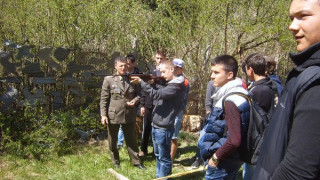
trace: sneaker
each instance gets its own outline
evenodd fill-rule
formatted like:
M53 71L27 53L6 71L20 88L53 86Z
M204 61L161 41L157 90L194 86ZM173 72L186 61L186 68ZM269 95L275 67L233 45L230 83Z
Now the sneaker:
M135 164L134 166L142 170L146 170L146 167L142 164Z
M116 163L113 164L114 168L119 169L120 168L120 164Z
M196 169L199 168L202 162L201 158L196 158L196 159L191 166L192 169Z

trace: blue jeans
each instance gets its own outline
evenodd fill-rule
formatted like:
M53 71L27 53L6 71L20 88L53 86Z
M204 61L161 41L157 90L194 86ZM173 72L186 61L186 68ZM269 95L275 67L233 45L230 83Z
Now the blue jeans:
M215 167L211 166L208 163L208 169L206 170L205 179L206 180L236 180L237 178L238 170L234 171L228 171L225 169L218 166L219 167Z
M117 145L119 146L123 146L124 136L121 124L119 130L118 134L118 138Z
M255 165L251 165L246 163L244 163L242 167L243 167L243 180L251 180L252 178L255 167Z
M171 141L174 131L174 129L161 129L152 127L152 138L154 149L154 153L156 157L156 178L163 177L170 175L172 172L172 163L170 154L171 150Z
M180 111L177 115L175 119L175 123L174 125L175 129L172 139L177 139L180 131L181 129L182 122L183 116L183 111Z

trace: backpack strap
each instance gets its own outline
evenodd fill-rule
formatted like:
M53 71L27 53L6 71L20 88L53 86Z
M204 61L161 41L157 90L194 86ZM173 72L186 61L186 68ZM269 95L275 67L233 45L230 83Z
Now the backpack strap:
M252 102L251 98L247 95L243 93L239 92L233 92L229 93L223 97L222 102L223 114L225 111L225 101L229 96L233 95L237 95L242 97L246 99L248 102L250 106L250 115L251 117L252 107ZM223 137L226 137L227 135L227 126L225 126L224 130Z
M225 110L225 101L229 96L234 95L238 95L245 98L249 103L251 107L252 101L250 97L249 99L249 96L243 93L239 92L232 92L230 93L229 93L223 97L222 102L223 113Z
M313 86L314 84L320 80L320 66L311 66L306 69L298 76L297 81L298 86L297 89L298 90L296 95L295 102L296 104L298 101L298 100L302 94L304 92L309 88Z
M273 97L271 101L271 106L268 112L266 113L268 113L268 117L271 118L275 110L276 106L279 101L279 99L280 95L278 91L276 82L270 78L272 83L272 86L271 86Z

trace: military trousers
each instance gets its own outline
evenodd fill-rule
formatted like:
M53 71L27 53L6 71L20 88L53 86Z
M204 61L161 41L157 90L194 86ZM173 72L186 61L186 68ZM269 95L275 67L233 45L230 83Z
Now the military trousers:
M141 162L138 156L138 148L136 135L135 128L135 123L130 123L128 124L121 124L122 127L127 148L132 164L136 165L141 163ZM119 152L117 148L118 134L120 124L110 124L110 122L107 126L108 130L108 141L111 159L114 164L120 164Z

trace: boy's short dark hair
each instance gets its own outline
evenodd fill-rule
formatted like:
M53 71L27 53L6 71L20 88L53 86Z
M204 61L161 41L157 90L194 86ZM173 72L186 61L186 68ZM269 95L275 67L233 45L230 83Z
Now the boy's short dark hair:
M267 75L272 75L276 74L276 61L274 60L275 59L269 56L264 56L264 58L266 61L266 71Z
M236 60L233 56L227 55L221 55L216 57L212 60L211 65L212 66L213 66L217 64L223 64L224 66L224 70L227 72L233 72L233 78L234 80L237 76L238 68L238 64Z
M126 57L126 59L131 61L133 64L135 61L135 56L132 54L128 54Z
M244 63L245 61L246 68L252 68L254 72L254 74L261 76L265 76L266 74L266 62L263 56L264 55L262 55L258 53L255 53L250 55L245 59Z
M155 54L158 54L164 57L166 57L166 53L167 54L165 50L157 50Z

